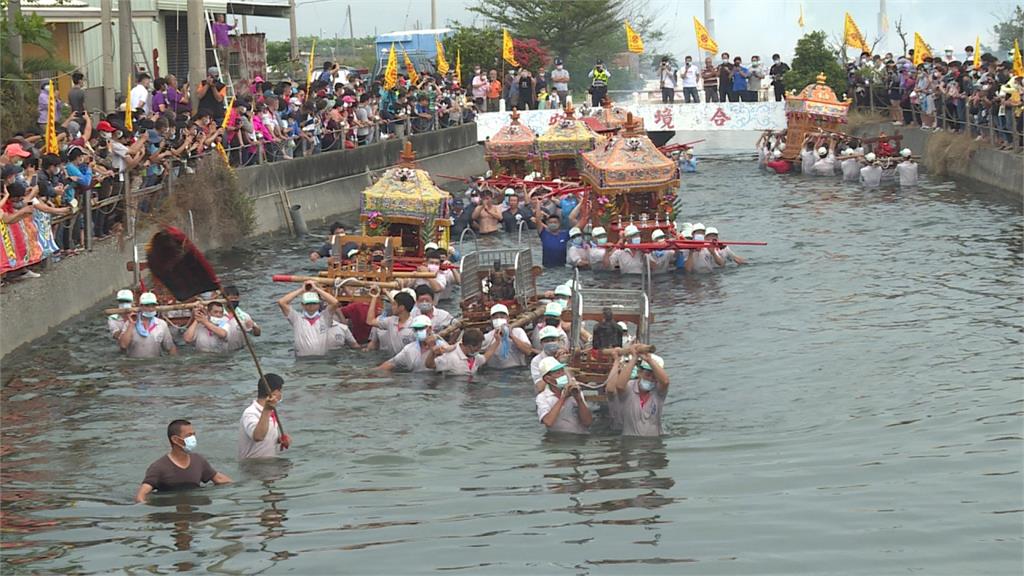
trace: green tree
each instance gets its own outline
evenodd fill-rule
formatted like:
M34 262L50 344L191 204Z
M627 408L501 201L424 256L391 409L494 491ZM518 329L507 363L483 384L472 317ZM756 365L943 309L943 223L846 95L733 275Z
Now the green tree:
M58 73L71 71L73 67L67 62L53 56L55 49L51 32L41 17L33 13L21 13L15 22L15 27L21 38L23 46L33 45L41 49L45 55L43 57L25 58L21 70L17 65L9 50L0 50L0 68L3 72L4 79L0 84L0 101L3 105L0 109L0 134L7 135L29 127L35 127L39 86L38 78L52 76ZM0 21L0 46L8 47L8 22L6 9ZM5 1L1 7L7 7Z
M840 97L846 90L846 77L843 69L838 60L838 53L828 46L826 33L822 31L815 31L805 35L798 41L790 71L785 74L784 81L786 86L792 89L800 90L807 85L815 82L818 75L823 72L826 77L826 82L835 92Z
M996 35L998 40L998 48L1004 53L1013 50L1014 40L1017 40L1024 50L1024 10L1019 4L1014 9L1013 13L1000 22L993 26L993 31Z
M495 69L501 71L501 55L502 35L501 31L495 28L480 28L464 26L455 22L452 26L456 32L442 41L446 57L453 71L456 63L457 50L461 52L461 75L464 85L470 86L474 67L479 65L484 70Z

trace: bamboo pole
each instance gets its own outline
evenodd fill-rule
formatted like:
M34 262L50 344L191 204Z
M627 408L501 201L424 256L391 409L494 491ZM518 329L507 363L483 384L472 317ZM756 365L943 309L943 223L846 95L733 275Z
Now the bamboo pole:
M181 302L173 304L163 305L159 305L154 308L158 312L165 312L190 309L207 305L213 303L219 303L226 306L226 300L215 299L213 300L202 300L190 302ZM138 312L143 308L139 306L133 306L129 308L108 308L101 311L105 315Z
M397 282L382 282L358 279L354 278L308 276L286 275L273 275L271 281L278 282L289 282L300 283L311 282L323 285L337 286L339 287L346 286L371 288L375 286L384 289L401 289L401 284Z

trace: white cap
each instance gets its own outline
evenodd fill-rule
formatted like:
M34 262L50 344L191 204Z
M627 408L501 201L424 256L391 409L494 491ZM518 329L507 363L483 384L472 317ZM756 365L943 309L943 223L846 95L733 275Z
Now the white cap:
M416 291L411 288L404 288L399 291L399 293L405 293L412 297L413 301L415 302L417 298L417 296L415 292Z
M953 52L954 50L955 49L951 46L947 46L945 49L946 52Z
M874 162L876 158L875 154L871 152L870 152L865 155L864 159L868 162Z
M572 289L567 285L563 284L557 286L554 290L554 295L558 296L572 297Z
M351 248L347 251L346 256L347 258L351 258L357 254L359 253L359 252L358 248Z
M718 232L717 228L713 227L708 227L705 231L705 235L710 235L715 234L717 236Z
M853 148L847 147L842 151L843 155L850 155L854 154Z
M390 300L394 300L394 297L400 292L397 290L391 290L387 292L387 295Z
M504 191L504 195L507 196L512 196L516 195L515 189L511 188L506 188Z
M705 230L705 226L701 223L700 222L693 224L691 231L695 232L699 230Z
M693 224L689 222L685 222L681 223L677 223L676 225L676 229L680 231L684 229L689 228L692 230Z
M663 368L665 364L663 358L658 355L654 354L650 354L651 359L661 368ZM641 369L647 370L651 370L651 365L645 361L641 361L640 365Z
M145 292L140 295L139 300L139 305L156 305L158 302L156 295L152 292Z
M567 287L571 290L577 290L582 287L581 283L572 279L570 279L562 284Z
M582 235L582 230L581 232L580 228L574 226L569 230L569 234L570 238L577 236Z
M911 157L912 153L910 149L909 148L905 148L901 150L901 156L908 158Z
M302 304L316 304L320 302L320 296L315 292L304 292L302 296Z
M625 322L621 321L620 320L617 324L622 330L627 331L628 331L628 326Z
M782 156L782 151L777 149L772 152L772 156L775 158L778 158Z
M680 233L685 238L691 238L693 233L693 228L692 224L686 223L683 227Z
M413 318L410 324L410 327L415 330L420 329L424 329L430 327L432 323L430 318L424 314L420 314Z
M631 224L625 227L624 232L624 237L628 237L639 234L639 229L635 225Z
M560 317L562 313L562 306L557 302L551 302L546 305L544 316L553 316Z
M424 251L431 250L435 250L439 249L439 245L435 242L428 242L428 243L424 245Z
M819 147L817 151L818 156L823 156L827 155L828 151L828 149L824 147Z
M490 315L492 316L498 313L503 313L507 315L510 313L506 305L498 303L493 305L490 309Z
M541 329L539 335L539 339L542 341L549 338L561 338L561 332L556 328L552 326L546 326Z
M607 236L607 232L606 232L605 228L599 226L592 229L591 234L592 237Z
M565 368L565 365L556 358L552 357L545 357L539 364L539 371L542 376L555 371Z
M130 302L134 301L134 296L133 292L129 289L123 289L118 291L116 297L117 301L126 302Z
M655 241L662 239L666 236L665 235L664 231L660 229L657 229L652 232L651 238L654 242Z

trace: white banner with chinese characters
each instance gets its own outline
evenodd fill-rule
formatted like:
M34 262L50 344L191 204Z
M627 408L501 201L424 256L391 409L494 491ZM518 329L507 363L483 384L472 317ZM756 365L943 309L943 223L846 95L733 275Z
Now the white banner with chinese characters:
M623 107L642 117L647 131L700 131L723 130L733 131L748 130L781 130L786 129L785 102L749 102L751 103L647 104ZM528 110L519 112L521 123L527 125L538 135L542 134L563 116L562 110ZM483 113L476 117L478 141L486 140L510 122L510 112Z

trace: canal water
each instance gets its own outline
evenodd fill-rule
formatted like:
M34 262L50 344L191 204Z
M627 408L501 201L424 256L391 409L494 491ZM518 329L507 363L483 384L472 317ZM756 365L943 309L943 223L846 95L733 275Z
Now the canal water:
M270 283L272 273L307 272L310 243L281 237L259 239L214 257L223 278L244 288L244 305L264 327L256 345L267 369L284 375L287 383L279 414L294 443L284 459L248 468L236 461L238 418L255 393L255 372L244 352L228 358L188 355L156 362L127 362L114 350L99 313L86 315L3 366L2 433L3 573L116 573L477 574L1018 574L1022 564L1022 221L1020 209L958 184L925 178L918 189L868 191L831 180L760 174L748 150L720 143L683 182L686 219L716 226L724 239L768 241L768 247L738 249L752 264L707 276L666 275L656 280L653 341L665 357L672 378L663 439L630 442L603 432L582 440L547 439L537 421L527 371L482 374L476 381L373 374L375 354L346 352L324 361L295 361L288 328L273 301L289 287ZM166 423L181 416L195 423L201 453L236 483L131 503L146 466L166 451ZM619 277L583 275L588 286L621 286ZM547 288L569 277L565 270L538 279ZM488 238L480 247L513 245L516 239Z

